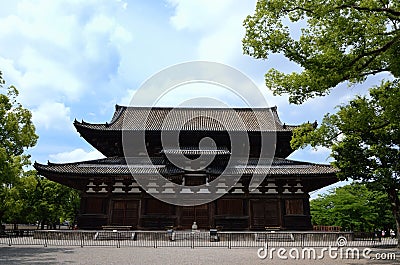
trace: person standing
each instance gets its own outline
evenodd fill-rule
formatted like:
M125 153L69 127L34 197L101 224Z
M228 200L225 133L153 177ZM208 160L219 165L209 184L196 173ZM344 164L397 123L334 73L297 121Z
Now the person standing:
M392 229L390 229L390 236L393 240L395 237L395 231Z

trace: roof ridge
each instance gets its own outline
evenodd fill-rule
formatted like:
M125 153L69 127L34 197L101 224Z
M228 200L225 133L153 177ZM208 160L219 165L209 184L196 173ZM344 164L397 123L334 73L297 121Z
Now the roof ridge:
M36 162L38 161L35 161L34 165L45 166L54 166L71 165L76 165L84 163L97 162L103 161L105 160L109 160L115 158L120 158L122 159L124 157L105 157L103 158L88 160L73 162L68 162L64 163L60 162L50 162L48 159L47 164L48 165Z
M271 110L275 111L277 110L277 106L267 107L207 107L187 106L132 106L120 105L116 104L116 111L120 110L121 108L128 109L158 109L162 110L183 109L194 109L209 110L207 109L214 110L225 110L229 109L236 110Z

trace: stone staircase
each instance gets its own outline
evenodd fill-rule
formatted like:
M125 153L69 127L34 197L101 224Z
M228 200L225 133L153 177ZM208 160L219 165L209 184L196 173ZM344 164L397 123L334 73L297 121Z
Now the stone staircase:
M95 233L93 240L136 240L136 234L135 232L123 231L100 231Z
M282 232L277 232L272 231L272 232L255 233L255 241L268 242L293 242L295 241L294 237L292 233Z

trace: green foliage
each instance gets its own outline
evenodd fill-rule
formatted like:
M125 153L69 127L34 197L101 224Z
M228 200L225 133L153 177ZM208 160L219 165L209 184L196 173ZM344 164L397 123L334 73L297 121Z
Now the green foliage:
M41 177L37 176L36 171L27 171L15 184L12 188L8 189L5 201L5 210L4 220L10 223L34 223L38 221L43 224L55 225L65 220L75 221L79 208L80 199L77 191L57 183L51 181Z
M367 76L382 72L389 72L396 78L400 76L400 2L396 0L350 0L314 0L310 1L300 0L259 0L254 14L247 17L244 23L246 34L243 40L244 53L259 59L267 59L270 53L281 53L287 58L302 67L302 73L295 72L286 74L274 69L269 70L265 75L266 85L276 94L289 93L291 103L301 103L310 97L326 95L330 89L342 82L347 81L354 83L363 82ZM293 37L288 25L299 27L304 24L306 26L298 30L300 37Z
M6 221L12 223L32 223L39 221L44 224L57 224L66 219L74 221L79 208L79 194L74 190L62 185L37 176L36 171L23 172L23 166L30 165L29 155L25 153L26 149L35 145L37 141L38 137L35 132L35 128L31 120L32 116L29 110L23 108L21 104L17 102L18 91L15 87L11 86L5 89L6 93L0 95L0 198L2 203L0 205L0 221ZM5 84L0 71L0 90Z
M395 221L391 211L390 204L387 196L384 192L378 191L371 191L366 185L358 183L353 183L343 187L337 188L328 194L320 195L315 199L310 202L312 221L314 225L326 225L341 226L343 230L352 231L373 231L376 229L391 229L395 227Z
M26 149L35 145L38 137L35 132L35 128L31 120L31 114L29 110L23 108L21 104L17 102L18 91L15 87L11 86L4 89L5 82L0 71L0 198L1 202L5 202L11 196L17 192L11 188L18 182L20 177L23 173L23 166L30 164L29 155L25 154ZM10 211L12 210L16 212L14 215L18 220L17 212L21 212L22 206L18 200L0 204L0 223L6 210Z
M309 144L314 147L323 146L333 149L331 156L336 160L332 163L341 170L338 174L340 179L356 179L377 184L379 188L386 191L391 188L400 189L399 169L400 153L399 149L400 143L400 85L398 81L384 83L380 87L371 88L369 97L365 96L359 96L349 102L349 104L340 106L337 114L325 115L320 127L315 129L308 124L303 125L294 131L294 136L291 142L292 147L296 149Z
M300 148L309 144L314 147L319 146L324 146L332 149L331 156L335 159L333 165L340 169L338 176L341 180L348 179L360 180L365 183L371 188L378 191L384 191L389 199L393 215L396 221L398 236L400 232L400 202L398 194L400 187L400 111L400 82L396 80L392 82L383 82L381 86L370 89L369 96L359 96L352 100L348 104L340 106L337 114L325 115L320 127L314 129L306 124L295 130L291 144L293 148ZM342 222L347 226L351 219L356 217L356 215L344 214L341 221L335 220L335 223ZM363 220L364 225L368 224L368 220ZM400 248L400 236L398 245ZM358 224L353 224L355 228Z
M34 223L36 220L34 210L32 206L34 202L35 196L35 190L37 182L34 176L28 175L29 176L19 178L14 184L11 188L5 190L6 194L6 198L4 201L5 207L5 211L4 220L10 223Z
M57 224L64 220L69 220L74 222L78 213L80 204L79 193L75 190L68 187L41 177L36 179L38 180L37 190L39 197L34 205L35 209L37 212L37 219L44 223L53 224Z
M11 86L6 89L6 94L0 94L0 185L10 185L21 174L23 165L29 165L29 156L23 153L26 149L35 145L38 137L35 133L35 128L31 120L31 115L30 111L22 107L22 105L16 101L18 95L18 91L15 87ZM5 83L0 72L0 91L2 91Z
M341 170L338 174L340 179L353 179L362 181L375 190L384 191L389 199L396 222L400 248L400 202L398 194L400 187L399 167L400 155L400 134L399 130L400 116L400 82L400 1L396 0L268 0L258 0L254 15L248 16L244 22L246 34L243 40L244 53L260 59L267 59L270 53L280 53L302 68L301 72L285 74L273 68L265 74L266 86L276 94L288 93L290 102L299 104L311 97L325 95L340 83L347 81L351 83L362 83L368 76L383 72L389 73L394 77L392 81L383 83L378 87L370 89L369 97L358 96L347 104L339 107L337 114L326 114L320 127L316 128L307 123L295 130L291 145L295 149L304 147L309 144L314 147L321 146L331 148L335 166ZM357 217L347 212L342 217L342 222L346 223ZM298 30L299 37L295 38L293 28L305 26ZM366 225L372 218L361 221ZM360 211L369 209L358 206ZM288 26L293 26L291 31Z

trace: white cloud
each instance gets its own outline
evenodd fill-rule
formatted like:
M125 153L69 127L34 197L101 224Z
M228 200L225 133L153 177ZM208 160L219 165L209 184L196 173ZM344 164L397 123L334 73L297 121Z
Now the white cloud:
M222 24L229 17L238 13L243 13L250 14L250 12L254 10L256 1L244 1L239 4L236 0L221 0L217 1L211 0L194 0L190 1L182 0L167 0L171 5L175 7L175 14L171 17L170 22L176 29L181 30L203 31L211 29Z
M95 150L94 150L87 152L80 148L78 148L68 152L63 152L55 154L51 154L49 155L51 162L62 163L75 162L91 160L99 159L104 157L99 151Z
M309 146L308 146L303 149L300 149L293 152L287 159L291 159L301 161L310 161L308 162L327 164L333 161L333 157L330 157L331 150L328 148L319 146L315 149Z
M6 77L7 84L5 85L11 85L10 80L13 80L12 84L18 88L19 86L19 84L18 79L19 81L22 77L22 73L20 71L16 70L16 68L13 60L4 58L0 56L0 63L1 69L0 69L4 75L3 78Z
M8 61L7 69L2 69L6 78L20 89L21 103L33 106L40 105L43 100L78 101L86 93L104 86L113 74L117 74L120 61L120 46L132 41L132 36L118 21L114 13L124 8L125 4L117 1L61 1L39 0L37 1L19 1L17 5L9 7L12 11L0 18L0 50L5 51L0 58L0 61ZM9 78L8 72L15 73L10 75L16 79Z
M129 106L136 91L135 89L127 89L125 96L122 97L117 104L120 105L125 106Z
M331 152L331 151L332 150L326 147L320 146L315 147L317 148L312 148L309 150L310 154L315 155L319 155L324 156L322 155L329 156Z
M124 1L120 0L115 0L122 5L121 6L125 11L127 9L128 5L128 3Z
M211 60L229 63L233 62L235 58L242 56L241 40L244 35L244 29L242 25L243 21L247 15L253 13L256 1L242 1L239 5L236 0L223 0L219 1L207 0L186 1L182 0L169 0L168 2L175 7L175 13L170 19L171 24L178 30L185 30L201 32L202 36L197 51L199 59L204 60Z
M209 83L199 83L195 82L193 83L189 83L178 86L171 89L166 93L160 96L155 103L156 106L172 106L176 107L191 106L203 107L207 106L218 107L236 107L240 106L242 107L246 107L246 103L241 96L236 94L232 91L220 85L213 84Z
M22 52L21 57L17 63L22 68L27 69L20 80L20 86L26 90L21 91L22 100L31 103L42 102L44 98L53 98L58 95L62 95L69 100L74 100L78 99L82 91L83 86L80 80L72 72L66 71L62 62L55 61L45 57L45 55L39 53L31 47L27 47ZM42 90L47 90L44 94ZM30 88L29 90L25 88Z
M130 33L123 27L118 24L113 17L104 14L100 14L94 16L84 27L82 32L82 36L85 40L85 47L83 52L88 59L95 61L101 60L103 56L107 53L107 49L114 47L118 47L122 43L127 43L131 41L132 37Z
M267 102L269 107L272 107L277 106L278 108L278 112L282 111L281 110L281 108L284 109L289 105L288 101L288 97L287 95L277 96L273 95L273 92L267 88L263 80L261 84L261 82L256 84L257 86L260 90Z
M32 119L34 123L37 128L43 128L47 130L51 129L58 130L67 130L71 131L74 130L70 116L70 108L65 106L63 103L51 102L45 102L37 108L32 111Z
M202 38L199 44L198 51L198 55L199 59L204 60L211 60L221 62L231 63L235 57L242 56L242 52L241 41L244 35L244 30L241 26L242 19L239 17L230 18L225 25L219 28L214 32Z

